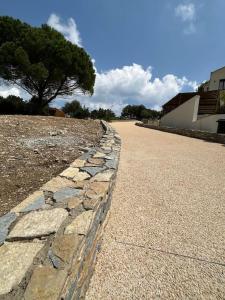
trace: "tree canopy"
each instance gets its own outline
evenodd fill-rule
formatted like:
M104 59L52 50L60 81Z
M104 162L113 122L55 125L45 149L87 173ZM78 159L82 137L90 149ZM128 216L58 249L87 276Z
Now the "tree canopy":
M18 85L29 93L33 98L33 102L37 102L39 107L43 107L47 105L58 96L72 95L76 91L92 94L95 81L95 73L91 59L84 49L77 46L66 40L63 35L47 25L43 25L39 28L31 26L18 20L4 16L0 18L0 77L10 83Z
M96 109L90 112L92 113L90 114L91 118L96 119L102 119L106 121L111 121L111 120L116 118L116 116L114 112L110 109L106 109L101 108L97 109Z
M128 105L124 107L121 114L121 117L125 118L141 120L142 119L158 119L160 116L160 112L158 111L146 108L144 105Z
M71 117L78 118L85 118L90 117L90 114L89 109L84 106L85 107L82 107L79 101L75 100L74 99L71 103L67 102L62 109L63 111Z

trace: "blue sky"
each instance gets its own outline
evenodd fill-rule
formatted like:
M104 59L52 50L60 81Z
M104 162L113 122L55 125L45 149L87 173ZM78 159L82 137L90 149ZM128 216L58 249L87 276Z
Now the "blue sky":
M143 103L147 106L157 108L178 92L193 90L200 81L208 79L211 71L225 65L224 55L225 51L224 26L225 20L224 16L225 6L225 0L169 0L63 0L41 0L37 1L25 0L0 0L0 14L13 16L36 26L47 22L60 31L73 42L78 43L86 49L94 60L97 74L95 93L92 98L86 97L79 98L83 103L93 108L97 106L110 107L119 112L122 106L128 103Z

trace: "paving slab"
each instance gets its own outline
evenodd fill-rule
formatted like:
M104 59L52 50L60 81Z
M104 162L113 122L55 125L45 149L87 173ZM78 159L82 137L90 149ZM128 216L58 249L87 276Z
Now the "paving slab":
M59 228L68 215L67 211L61 208L57 208L49 210L34 212L29 213L23 217L17 223L13 229L12 229L7 238L8 240L17 239L29 239L37 237L45 236L56 232Z
M110 217L104 235L105 242L97 261L96 270L88 294L90 299L135 299L224 299L225 291L224 278L225 266L224 237L225 203L224 199L225 187L224 179L225 169L225 147L221 145L178 135L137 127L134 123L116 122L114 126L122 138L122 147L119 168L110 211Z
M39 243L19 243L16 242L12 243L7 243L0 247L0 296L8 293L21 282L31 264L32 264L33 260L37 254L41 249L43 245Z

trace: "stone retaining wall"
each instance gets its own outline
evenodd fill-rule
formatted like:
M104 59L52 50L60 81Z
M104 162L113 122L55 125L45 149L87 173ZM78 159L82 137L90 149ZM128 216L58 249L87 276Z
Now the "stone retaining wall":
M151 125L150 124L136 123L137 126L153 129L161 131L170 133L177 134L190 137L218 143L225 144L225 135L221 134L199 131L184 129L175 128L159 126Z
M110 207L112 190L115 180L119 159L121 142L120 138L112 128L106 122L102 122L105 132L98 148L86 148L82 156L74 161L70 167L44 185L41 189L30 196L4 216L0 218L0 299L80 299L84 298L93 270L96 254L100 246L101 236L105 218Z

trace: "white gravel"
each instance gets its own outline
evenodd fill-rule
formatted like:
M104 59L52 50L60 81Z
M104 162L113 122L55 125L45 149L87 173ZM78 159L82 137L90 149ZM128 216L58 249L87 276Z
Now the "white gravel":
M114 191L110 217L105 231L103 245L97 261L96 269L86 299L93 299L225 299L225 253L224 249L225 215L225 147L222 145L144 128L136 127L132 122L126 123L119 122L113 124L122 138L122 146L121 157L116 186Z

